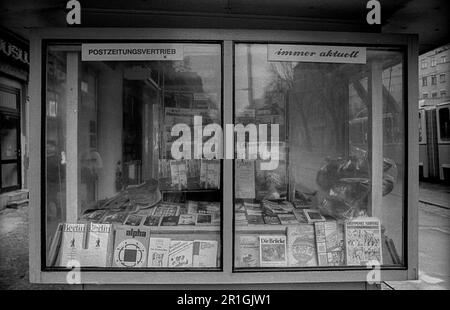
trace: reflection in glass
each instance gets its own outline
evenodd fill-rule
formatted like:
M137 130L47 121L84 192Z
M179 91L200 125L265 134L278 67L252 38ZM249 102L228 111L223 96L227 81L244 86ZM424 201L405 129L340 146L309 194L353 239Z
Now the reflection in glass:
M182 44L184 59L177 61L146 61L82 62L79 51L58 46L49 48L47 60L46 145L46 200L47 266L65 267L74 259L79 260L82 267L167 268L220 268L221 178L221 163L217 157L211 160L186 158L175 160L172 154L172 144L180 137L171 135L174 124L186 124L193 133L193 116L202 116L204 125L221 122L221 46L216 44Z
M277 170L261 170L258 160L235 161L235 268L307 267L364 265L371 260L376 260L384 265L401 265L403 261L403 167L404 147L403 78L402 53L368 48L366 64L348 64L305 62L286 62L268 61L266 44L235 44L235 123L251 124L276 123L280 125L281 156ZM382 140L373 137L382 134Z

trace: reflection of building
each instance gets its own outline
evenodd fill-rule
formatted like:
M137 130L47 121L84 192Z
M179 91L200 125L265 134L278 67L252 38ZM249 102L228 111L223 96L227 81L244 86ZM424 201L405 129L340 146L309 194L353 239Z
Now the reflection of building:
M0 156L0 209L13 201L17 203L26 199L28 195L24 192L19 190L26 186L25 181L25 168L22 154L25 154L25 137L27 136L26 121L24 117L25 113L25 104L27 96L27 89L29 62L28 41L5 29L0 29Z
M450 164L449 159L450 145L449 112L450 88L449 78L450 72L450 44L441 47L426 53L419 57L419 121L419 176L424 179L449 182L450 178Z
M419 92L420 106L433 106L450 99L450 85L449 80L450 76L450 64L449 60L450 56L450 44L446 45L426 53L419 57Z

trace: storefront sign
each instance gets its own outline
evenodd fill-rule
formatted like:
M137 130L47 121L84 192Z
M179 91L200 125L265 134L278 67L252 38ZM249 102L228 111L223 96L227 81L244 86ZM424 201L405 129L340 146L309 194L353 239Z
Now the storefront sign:
M366 47L335 46L301 45L283 45L273 44L268 46L268 61L283 61L306 62L335 63L341 63L366 64Z
M22 79L26 79L28 73L30 61L29 58L29 50L28 43L23 39L11 32L4 30L0 29L0 71L4 72L10 75L13 75Z
M121 44L82 44L82 61L168 61L183 60L183 44L144 43L123 43Z

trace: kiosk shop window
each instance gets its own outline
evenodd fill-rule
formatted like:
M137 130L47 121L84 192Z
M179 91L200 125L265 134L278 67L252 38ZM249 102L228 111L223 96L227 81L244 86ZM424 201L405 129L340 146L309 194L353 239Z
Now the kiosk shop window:
M234 173L234 267L236 271L267 269L275 270L330 267L355 268L366 268L366 264L401 267L404 263L404 175L405 171L404 78L404 56L400 50L365 47L351 47L237 43L235 47L234 123L245 126L244 135L257 137L258 147L247 146L249 155L236 159ZM242 148L237 141L236 149Z
M194 154L194 130L202 130L208 124L222 124L222 46L218 44L162 43L129 43L123 44L89 44L69 45L48 44L47 49L46 72L45 167L45 242L46 250L45 263L47 268L67 267L74 263L82 267L114 268L175 269L180 270L221 269L222 162L220 158ZM194 126L194 117L201 118L200 128ZM178 145L182 135L185 143ZM178 124L184 131L175 130ZM146 60L139 59L145 52Z

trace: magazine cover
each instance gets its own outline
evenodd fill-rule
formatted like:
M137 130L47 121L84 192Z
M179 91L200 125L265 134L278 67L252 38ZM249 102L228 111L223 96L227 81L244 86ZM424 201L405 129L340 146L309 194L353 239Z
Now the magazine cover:
M81 266L86 267L108 267L108 257L111 249L109 248L111 243L112 233L112 224L103 224L91 223L89 227L88 234L88 244L86 249L82 250L80 258L80 262Z
M366 218L358 218L346 223L345 227L346 245L346 257L347 265L366 265L367 262L375 260L382 264L382 254L380 220L368 217Z
M62 230L62 235L60 261L60 267L67 267L67 263L72 260L80 261L81 253L84 247L85 242L86 228L87 224L74 224L64 223Z
M157 216L163 216L161 217L168 216L174 216L179 214L180 206L179 206L175 204L165 203L161 203L155 208L152 215Z
M140 214L130 213L126 219L124 223L124 225L135 226L140 226L141 224L141 223L145 217L144 215Z
M168 267L168 260L170 245L170 238L156 238L152 237L151 239L150 237L149 248L148 263L148 267Z
M264 218L264 222L265 224L274 225L280 225L281 223L279 218L277 217L279 216L264 215L263 218Z
M138 228L130 226L123 226L115 229L114 253L112 266L117 267L146 267L147 263L148 250L150 235L150 230L147 228Z
M278 214L278 217L282 225L294 225L298 224L298 221L294 214Z
M261 267L282 267L287 266L286 245L286 236L282 235L263 235L259 237L260 241L260 263Z
M150 215L148 216L147 216L143 223L144 226L159 226L161 220L161 216Z
M321 266L328 266L328 262L326 245L325 232L325 222L315 222L314 225L315 232L316 248L318 261L318 265Z
M345 265L345 252L344 229L344 224L339 224L335 221L326 221L325 224L325 232L326 246L328 265L331 266L341 266Z
M214 240L195 240L193 247L193 267L217 267L217 260L218 242Z
M252 215L247 215L247 220L249 225L259 225L264 224L264 220L262 215L260 215L254 214L256 215L250 214Z
M168 262L168 267L179 268L190 268L193 264L192 260L193 256L193 241L171 240L170 244Z
M196 217L196 225L212 225L212 215L210 214L206 214L198 213Z
M195 225L196 223L196 214L181 214L179 217L178 221L178 225Z
M260 267L259 241L259 237L256 235L239 235L239 245L238 266L243 268L248 267Z
M294 226L289 226L287 230L288 252L288 263L290 267L302 267L317 266L317 258L314 229L314 226L310 224L302 224Z
M179 216L165 216L161 218L160 226L178 226Z

